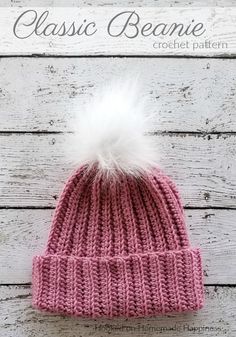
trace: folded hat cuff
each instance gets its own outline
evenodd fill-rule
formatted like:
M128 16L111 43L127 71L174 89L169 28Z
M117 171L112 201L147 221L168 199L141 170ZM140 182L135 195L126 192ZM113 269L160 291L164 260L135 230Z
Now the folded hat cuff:
M163 252L153 252L142 254L134 254L126 256L100 257L83 257L52 255L36 256L33 260L33 306L47 311L85 317L136 317L153 316L166 313L188 311L200 309L203 305L204 295L200 252L197 248Z

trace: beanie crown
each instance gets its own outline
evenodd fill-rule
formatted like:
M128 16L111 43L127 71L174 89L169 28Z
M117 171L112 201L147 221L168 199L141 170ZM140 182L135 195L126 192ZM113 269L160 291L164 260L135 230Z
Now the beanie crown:
M184 249L189 247L189 242L185 226L183 211L177 191L172 181L158 169L140 177L135 177L121 174L119 179L108 180L95 169L87 171L84 166L70 178L60 199L54 217L50 236L46 252L49 254L53 254L94 257L124 255L152 252Z

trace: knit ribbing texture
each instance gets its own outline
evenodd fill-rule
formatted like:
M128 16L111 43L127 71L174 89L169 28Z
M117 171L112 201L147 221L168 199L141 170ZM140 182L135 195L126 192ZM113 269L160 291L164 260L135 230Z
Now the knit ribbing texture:
M33 275L32 280L33 306L46 311L84 317L137 317L154 316L167 313L189 311L200 309L204 303L204 292L201 256L199 248L192 248L188 239L183 210L179 195L174 183L157 168L139 177L124 175L114 179L102 175L94 168L89 170L84 166L75 172L68 181L61 195L54 214L52 225L46 249L43 255L35 256L33 260Z

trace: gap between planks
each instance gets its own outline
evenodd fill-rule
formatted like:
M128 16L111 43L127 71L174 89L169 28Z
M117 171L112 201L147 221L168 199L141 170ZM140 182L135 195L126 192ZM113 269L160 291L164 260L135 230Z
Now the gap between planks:
M146 133L148 134L146 135L152 136L173 135L173 136L177 135L178 136L185 135L196 136L200 136L204 137L210 135L220 135L218 136L225 135L236 135L236 131L210 131L208 132L198 131L151 131ZM60 134L64 135L69 134L73 134L73 132L71 131L55 131L39 130L33 131L35 130L29 131L20 130L14 131L15 130L10 130L4 131L6 130L0 130L0 135L9 135L13 134L20 135L43 135L48 134L46 135Z
M9 210L30 210L51 210L55 209L55 206L5 206L1 205L0 208L1 211L2 209ZM217 207L211 206L194 207L188 206L184 206L182 207L186 210L227 210L232 211L236 210L236 207L223 207L215 206Z
M136 54L138 55L132 54L117 54L109 55L105 54L89 55L91 54L83 55L63 55L51 54L47 54L41 53L43 54L13 54L15 55L10 54L2 55L0 53L0 58L145 58L168 58L177 59L181 58L194 59L234 59L236 58L236 54L223 54L210 56L208 55L200 55L202 56L196 55L166 55L164 54L160 55L156 55Z

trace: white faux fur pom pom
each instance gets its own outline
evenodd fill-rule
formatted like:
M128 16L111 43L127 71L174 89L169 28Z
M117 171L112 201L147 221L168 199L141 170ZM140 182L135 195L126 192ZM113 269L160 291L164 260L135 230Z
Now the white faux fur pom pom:
M138 94L137 85L130 82L113 84L96 95L87 110L82 112L79 116L75 132L78 164L86 164L90 166L97 164L100 171L109 174L115 175L118 173L123 173L137 175L147 170L152 166L156 165L156 151L150 136L144 135L148 128L147 123L148 119L143 112L144 105Z

